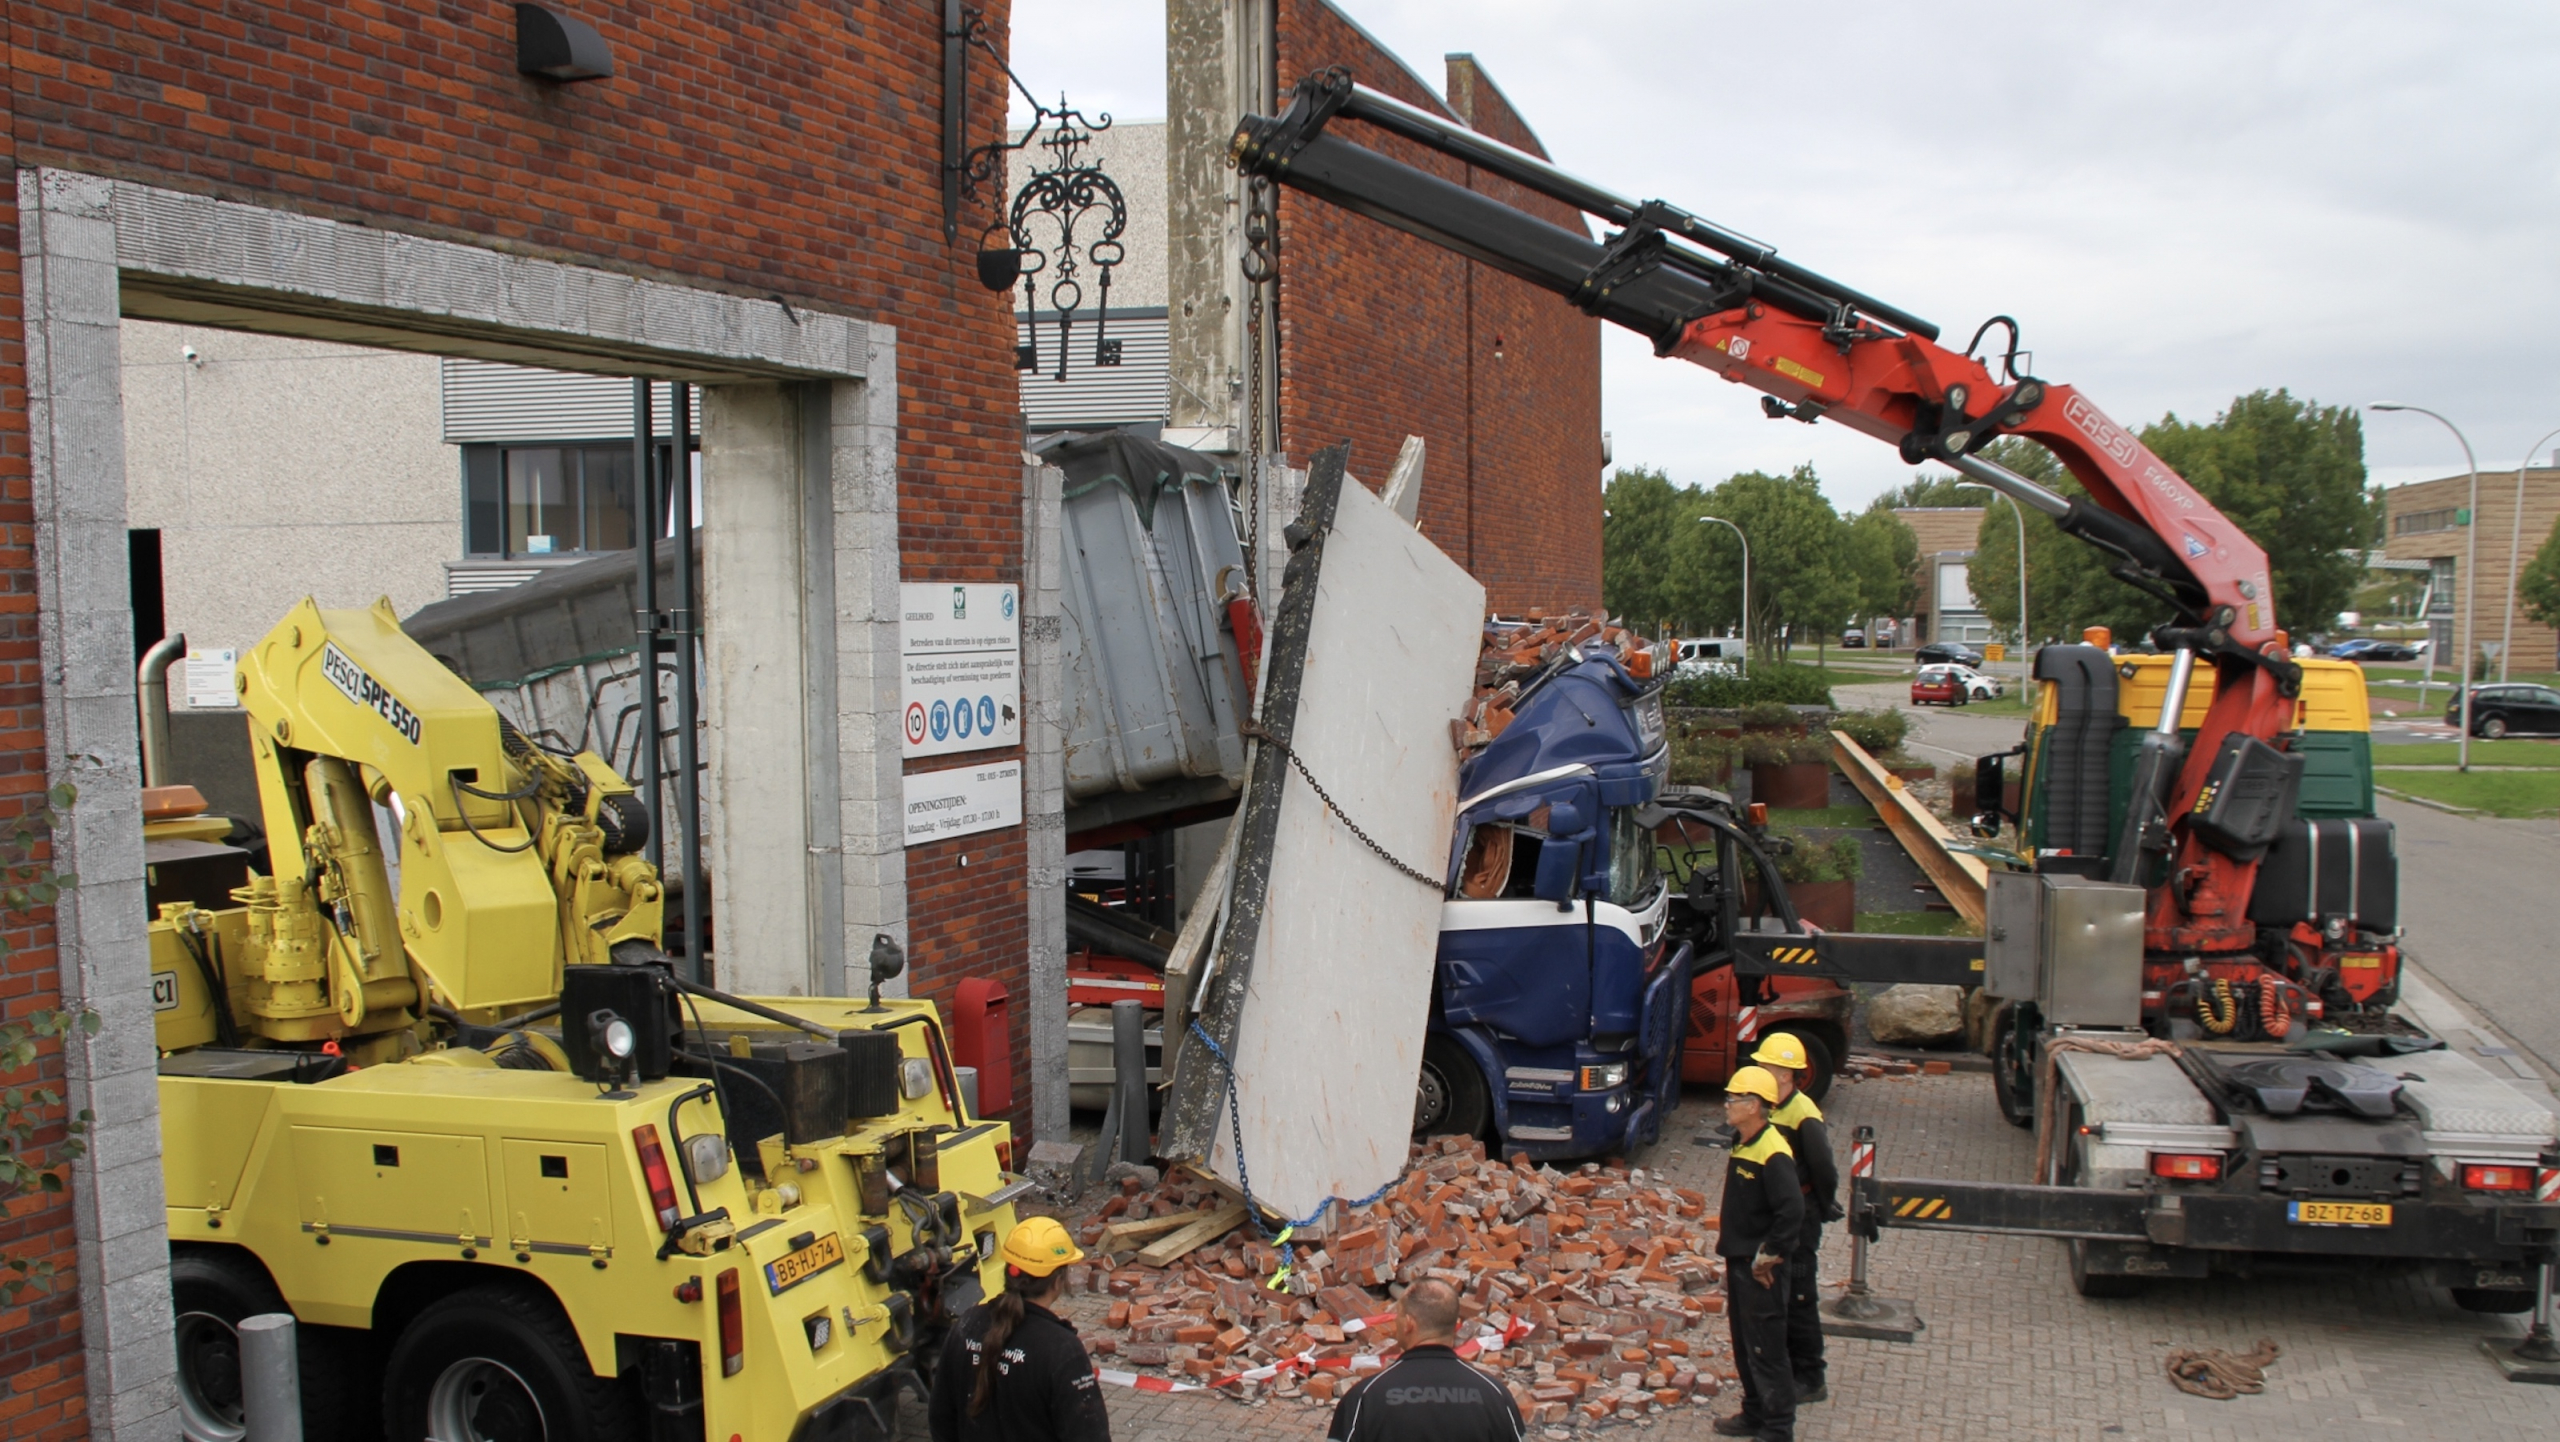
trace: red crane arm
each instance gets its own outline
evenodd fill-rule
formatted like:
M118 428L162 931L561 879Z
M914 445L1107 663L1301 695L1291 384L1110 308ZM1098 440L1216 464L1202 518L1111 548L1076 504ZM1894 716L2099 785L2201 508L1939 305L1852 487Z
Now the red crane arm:
M1982 363L1915 334L1889 334L1867 326L1864 337L1839 345L1835 328L1751 302L1691 321L1668 352L1780 399L1799 417L1829 419L1895 445L1936 425L1946 440L1949 429L2022 436L2051 450L2098 504L2168 544L2210 608L2230 607L2229 640L2252 652L2274 644L2282 653L2264 551L2140 441L2073 388L2029 379L2002 386ZM1947 448L1964 455L1978 434Z

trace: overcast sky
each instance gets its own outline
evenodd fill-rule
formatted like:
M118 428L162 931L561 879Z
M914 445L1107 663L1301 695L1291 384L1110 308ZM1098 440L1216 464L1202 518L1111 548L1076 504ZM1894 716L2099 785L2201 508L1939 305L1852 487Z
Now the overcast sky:
M2018 317L2038 375L2077 386L2121 422L2209 418L2243 392L2281 387L2329 405L2391 400L2438 409L2467 433L2483 468L2511 468L2560 417L2560 8L2541 3L2319 4L2168 0L2138 6L1850 3L1813 9L1672 0L1345 0L1344 9L1438 89L1447 52L1473 52L1563 166L1623 194L1661 198L1769 243L1800 262L1936 321L1957 345L1993 312ZM1888 448L1838 427L1763 420L1754 393L1681 362L1655 360L1646 341L1611 327L1605 343L1605 419L1619 464L1658 466L1683 483L1812 461L1834 502L1852 509L1911 473ZM1162 0L1014 0L1014 66L1036 89L1132 119L1163 116ZM2463 472L2456 439L2423 415L2366 415L2367 463L2384 485Z

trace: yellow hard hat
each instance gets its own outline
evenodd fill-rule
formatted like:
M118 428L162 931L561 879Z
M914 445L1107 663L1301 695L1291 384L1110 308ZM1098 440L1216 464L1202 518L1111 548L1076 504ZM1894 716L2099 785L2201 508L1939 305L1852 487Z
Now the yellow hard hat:
M1084 1260L1085 1255L1074 1243L1064 1226L1053 1217L1032 1217L1020 1222L1004 1240L1001 1253L1008 1265L1032 1276L1046 1276L1061 1267Z
M1780 1031L1767 1037L1752 1055L1751 1060L1767 1066L1778 1066L1793 1069L1805 1069L1809 1065L1806 1051L1800 1039L1792 1033Z
M1727 1096L1754 1095L1773 1106L1779 1101L1779 1090L1775 1079L1769 1072L1758 1066L1745 1066L1734 1073L1726 1084Z

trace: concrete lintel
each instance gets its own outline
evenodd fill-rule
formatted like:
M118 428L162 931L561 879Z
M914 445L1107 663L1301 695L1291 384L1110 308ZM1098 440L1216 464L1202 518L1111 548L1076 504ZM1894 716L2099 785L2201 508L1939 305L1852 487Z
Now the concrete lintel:
M125 181L40 170L43 199L85 219L110 218L115 248L106 258L121 272L125 311L140 316L624 376L641 373L702 381L862 376L871 346L866 321L725 293Z
M1025 754L1024 815L1025 819L1029 1060L1033 1136L1046 1140L1065 1139L1069 1131L1066 959L1064 779L1062 471L1052 466L1025 464L1023 504L1024 566L1021 634Z

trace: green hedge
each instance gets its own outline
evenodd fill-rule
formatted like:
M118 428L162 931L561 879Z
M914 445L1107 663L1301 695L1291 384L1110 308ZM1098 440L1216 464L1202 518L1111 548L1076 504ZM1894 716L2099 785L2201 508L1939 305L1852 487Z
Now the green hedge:
M1746 677L1712 675L1673 679L1666 687L1665 704L1675 707L1734 709L1757 704L1833 706L1830 674L1822 668L1778 663L1753 665Z

